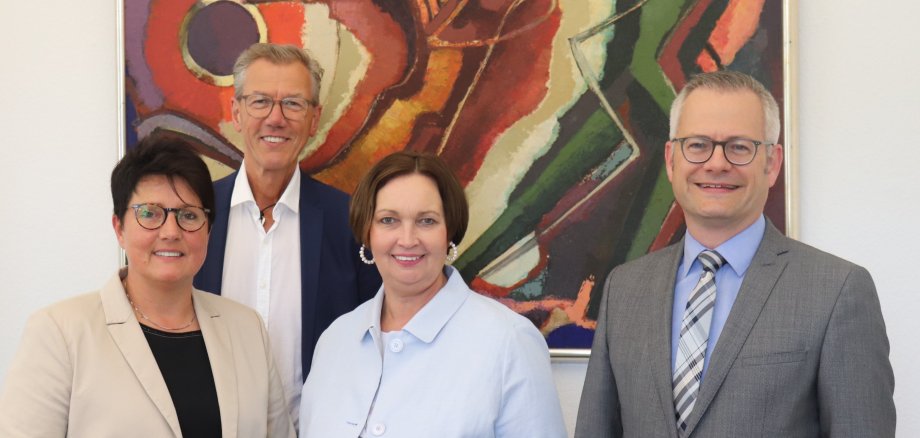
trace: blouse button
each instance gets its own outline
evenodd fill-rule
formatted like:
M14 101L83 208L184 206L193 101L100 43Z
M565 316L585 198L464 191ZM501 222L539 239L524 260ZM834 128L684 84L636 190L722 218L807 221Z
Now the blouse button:
M382 423L378 423L374 425L372 429L372 433L376 436L380 436L384 434L386 430L386 426Z
M402 351L404 347L404 342L400 339L393 339L390 343L390 350L395 353L398 353Z

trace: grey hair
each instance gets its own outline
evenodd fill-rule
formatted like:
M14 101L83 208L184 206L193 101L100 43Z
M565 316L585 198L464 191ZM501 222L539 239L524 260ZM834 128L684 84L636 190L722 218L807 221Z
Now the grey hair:
M283 65L298 62L306 67L312 79L312 99L316 102L319 98L321 81L324 70L308 50L294 45L284 45L265 43L255 43L241 53L234 65L233 70L235 97L242 97L246 71L252 63L260 59L264 59L276 65Z
M673 101L670 112L670 139L677 138L677 129L683 106L687 97L695 90L700 88L721 91L737 91L748 90L757 95L761 103L764 116L764 140L768 143L778 143L781 128L778 104L770 92L758 81L749 75L733 71L715 71L717 72L703 73L695 76L686 84Z

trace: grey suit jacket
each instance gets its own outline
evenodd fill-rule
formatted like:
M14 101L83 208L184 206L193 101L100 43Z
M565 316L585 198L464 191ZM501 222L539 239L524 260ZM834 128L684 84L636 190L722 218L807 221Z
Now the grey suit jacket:
M177 414L163 377L124 293L119 276L115 274L100 292L74 297L41 310L31 317L25 329L22 343L10 367L0 399L0 437L182 437ZM294 432L273 362L265 329L257 313L245 306L206 292L194 290L194 305L212 368L220 411L222 437L294 437Z
M895 433L894 380L888 357L889 345L875 287L868 272L856 265L785 237L769 223L713 352L685 433L678 434L671 385L671 319L676 271L684 250L682 242L613 269L606 283L576 426L575 438L648 437L893 437Z

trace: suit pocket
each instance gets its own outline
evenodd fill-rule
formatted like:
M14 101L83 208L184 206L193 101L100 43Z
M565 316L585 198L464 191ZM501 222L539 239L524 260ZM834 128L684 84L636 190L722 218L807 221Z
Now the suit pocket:
M800 362L807 357L807 351L803 350L798 351L794 351L778 352L753 356L742 357L741 367L747 367Z

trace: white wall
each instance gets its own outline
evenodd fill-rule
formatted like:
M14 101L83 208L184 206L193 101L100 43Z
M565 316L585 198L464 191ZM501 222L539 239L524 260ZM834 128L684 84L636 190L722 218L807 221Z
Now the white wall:
M920 359L920 348L916 338L920 333L920 286L917 278L920 243L920 132L920 55L920 31L915 20L920 16L920 1L900 0L868 3L854 0L807 0L800 2L799 53L800 92L799 131L801 238L806 242L865 266L875 278L887 326L895 378L895 400L898 412L898 437L912 437L920 435L920 379L916 370Z
M914 21L920 14L920 1L898 0L870 4L854 0L807 0L799 6L799 141L798 145L800 234L804 241L866 266L874 274L888 326L895 375L900 437L915 436L920 429L920 378L913 371L920 358L914 337L920 326L915 322L920 312L920 290L910 276L918 261L920 202L920 133L920 87L918 83L920 30ZM117 264L117 247L111 230L107 178L116 158L116 120L115 1L1 1L0 6L0 41L4 41L4 60L0 73L0 205L0 298L0 376L4 376L28 314L40 307L74 293L98 288ZM585 368L581 362L559 361L553 365L570 430L573 424Z
M5 375L8 364L18 344L25 318L35 309L77 292L97 289L118 264L117 246L110 223L111 205L107 179L117 157L115 128L116 122L115 2L29 1L0 0L0 38L4 60L0 69L0 231L0 298L0 375Z

